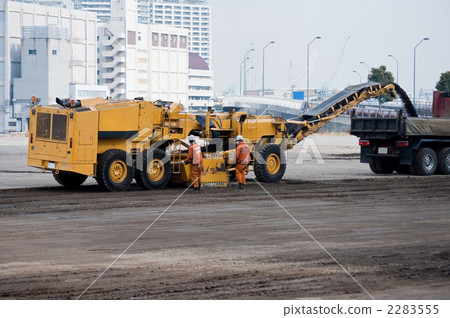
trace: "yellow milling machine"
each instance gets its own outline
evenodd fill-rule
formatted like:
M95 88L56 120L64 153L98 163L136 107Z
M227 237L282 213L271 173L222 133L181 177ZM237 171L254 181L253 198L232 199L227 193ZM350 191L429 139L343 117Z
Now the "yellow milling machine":
M257 116L241 112L217 112L191 113L183 111L183 107L175 103L159 101L154 102L139 100L114 100L98 98L78 101L57 100L57 104L48 106L34 105L30 110L28 161L29 166L52 171L57 182L66 187L73 188L79 186L90 176L96 179L101 188L111 191L125 191L134 179L143 189L161 189L170 182L189 184L190 167L180 163L186 157L188 146L185 141L190 134L199 137L203 152L202 184L208 186L226 186L234 177L235 136L242 135L252 151L250 166L259 182L277 182L283 177L286 167L285 150L289 149L328 122L364 100L387 93L392 93L400 88L394 83L381 84L372 82L355 86L351 86L294 120L287 120L269 115Z

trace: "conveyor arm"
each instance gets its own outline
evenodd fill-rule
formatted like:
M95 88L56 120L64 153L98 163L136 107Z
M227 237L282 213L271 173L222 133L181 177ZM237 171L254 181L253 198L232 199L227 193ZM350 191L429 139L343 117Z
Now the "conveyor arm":
M393 93L395 90L400 96L410 117L417 117L417 113L414 107L410 101L406 93L395 83L382 83L369 82L363 84L350 86L341 92L333 96L308 112L303 114L298 119L287 121L287 128L289 136L292 141L291 146L299 142L332 120L363 101L372 98L388 93Z

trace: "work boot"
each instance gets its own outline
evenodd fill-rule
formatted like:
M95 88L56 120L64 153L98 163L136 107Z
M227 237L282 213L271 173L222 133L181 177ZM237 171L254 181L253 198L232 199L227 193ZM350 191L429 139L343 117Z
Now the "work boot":
M238 188L240 189L244 189L244 185L240 183L239 182Z

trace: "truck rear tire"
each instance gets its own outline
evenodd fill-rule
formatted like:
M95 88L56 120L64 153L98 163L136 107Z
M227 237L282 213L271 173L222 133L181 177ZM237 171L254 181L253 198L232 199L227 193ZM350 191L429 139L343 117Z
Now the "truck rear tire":
M450 148L448 147L440 150L438 156L438 169L439 173L443 174L448 175L450 174Z
M99 158L97 168L97 175L96 180L102 189L114 192L124 191L129 188L134 176L134 168L126 164L126 152L118 149L111 149L104 152Z
M414 162L413 164L415 172L419 175L432 175L436 172L437 168L437 156L434 150L430 148L421 148L416 154L414 158Z
M257 150L256 157L254 163L254 172L258 181L268 183L273 183L277 182L282 179L286 169L286 159L284 153L278 145L274 144L265 144Z
M392 174L394 170L395 166L394 162L390 159L386 158L380 158L376 157L378 158L373 158L373 162L369 164L370 167L373 172L377 174Z
M143 166L136 169L135 174L135 178L138 185L142 188L146 190L155 190L164 188L167 184L171 176L171 166L170 161L166 154L163 150L157 149L148 149L142 153L143 158L142 159ZM153 152L149 156L149 151Z
M87 178L87 176L85 175L73 172L65 171L60 171L57 174L54 170L53 172L53 176L56 181L61 185L67 188L73 189L78 187L83 183L84 183Z

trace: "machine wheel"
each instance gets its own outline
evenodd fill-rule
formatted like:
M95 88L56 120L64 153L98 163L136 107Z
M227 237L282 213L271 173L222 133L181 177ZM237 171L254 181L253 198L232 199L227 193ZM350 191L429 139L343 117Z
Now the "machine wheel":
M126 164L126 152L118 149L112 149L104 152L100 157L98 161L97 172L97 181L102 189L114 192L121 191L128 189L133 179L134 169Z
M53 172L53 176L56 181L61 185L67 188L71 188L71 189L79 187L82 183L84 183L87 178L87 176L85 175L73 172L65 171L60 171L57 174L54 170Z
M395 166L392 160L385 158L374 158L372 163L370 165L371 170L375 173L378 174L392 174L394 170Z
M414 158L414 164L413 164L415 172L419 175L432 175L436 172L438 164L437 156L434 150L430 148L421 148L416 154Z
M262 182L271 183L278 182L283 176L285 172L286 168L286 163L285 154L281 150L279 146L275 144L267 144L260 147L257 151L256 155L256 159L254 162L254 172L258 181Z
M171 174L171 168L170 161L163 150L157 149L149 149L143 152L143 169L136 169L135 174L135 178L138 185L145 189L161 189L165 187L169 181ZM152 154L149 155L148 151L152 151Z
M448 175L450 174L450 148L447 147L440 150L438 156L438 171L443 174Z

